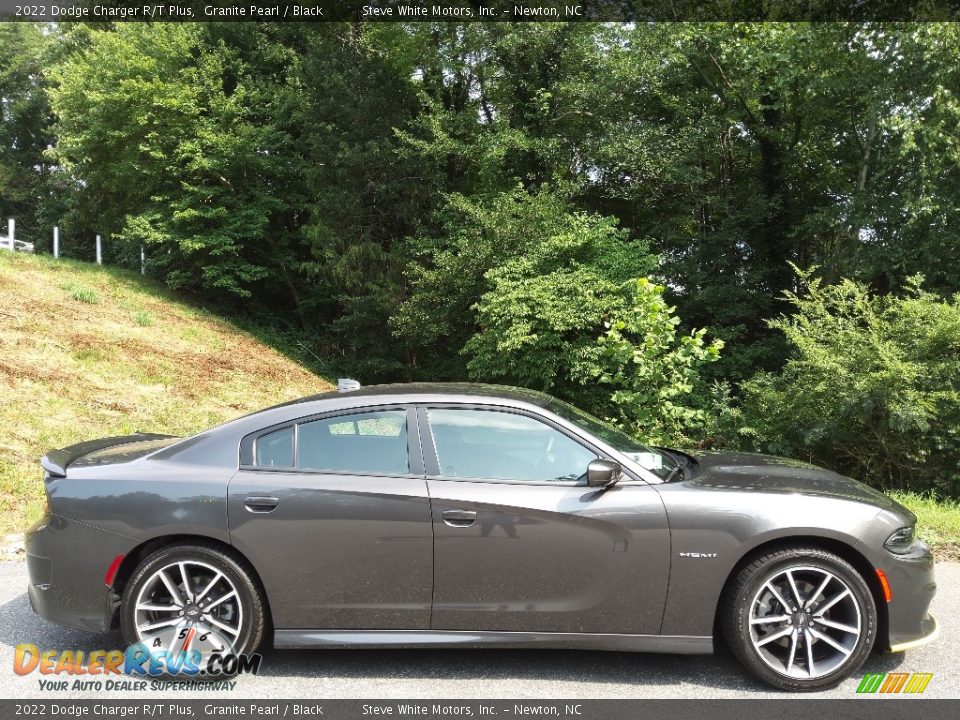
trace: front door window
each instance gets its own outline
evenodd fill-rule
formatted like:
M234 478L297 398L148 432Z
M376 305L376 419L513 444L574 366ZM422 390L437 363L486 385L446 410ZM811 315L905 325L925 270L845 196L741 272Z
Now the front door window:
M452 478L539 482L576 481L582 478L590 461L596 459L596 454L561 432L540 421L520 414L493 410L436 408L428 410L428 419L437 455L441 475Z

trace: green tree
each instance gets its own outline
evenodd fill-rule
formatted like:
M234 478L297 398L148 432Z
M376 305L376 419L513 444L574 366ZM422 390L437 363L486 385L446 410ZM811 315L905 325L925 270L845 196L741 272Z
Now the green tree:
M18 221L17 236L35 242L45 238L46 217L44 211L58 187L56 169L46 154L47 148L54 143L53 120L47 93L49 82L47 72L55 57L56 30L28 23L0 23L0 214L6 231L6 217L13 217Z
M745 385L743 434L758 449L808 459L882 488L931 489L956 496L960 491L960 380L957 373L957 359L960 355L960 295L945 299L921 289L921 277L912 277L899 295L876 295L861 283L848 280L827 286L807 272L799 276L807 288L803 295L788 293L787 298L795 309L794 314L770 323L785 335L793 353L780 374L760 374Z
M401 343L384 341L391 337L388 321L404 294L405 237L416 235L433 214L439 196L439 182L434 162L408 150L410 146L399 136L416 137L415 121L422 107L406 45L411 42L405 27L392 24L367 29L359 26L309 26L298 31L302 44L297 79L299 91L296 118L305 164L304 190L308 199L299 230L309 254L304 270L311 312L316 313L308 325L343 370L371 382L405 377L412 357Z
M603 351L596 342L606 322L629 305L627 286L654 268L655 260L644 243L628 241L613 219L561 211L561 206L553 206L557 213L533 235L528 226L522 254L507 259L484 274L486 289L475 305L478 331L466 342L462 352L469 357L468 368L471 378L516 384L570 397L597 364Z
M600 168L590 196L593 210L617 216L633 234L653 238L653 249L664 256L663 275L687 327L710 326L729 346L711 374L741 381L758 369L777 369L786 357L787 347L765 321L788 310L782 292L797 289L788 263L817 264L826 281L852 276L882 290L897 286L911 273L924 272L939 292L957 289L935 258L944 254L955 230L955 147L957 75L956 70L957 30L951 24L638 24L604 65L616 88L612 113L599 112L595 133L606 140L586 164Z
M703 368L719 359L724 341L717 339L707 343L705 328L686 333L679 330L680 320L663 297L665 287L641 278L634 283L626 307L612 316L606 331L597 341L603 351L602 359L584 378L585 382L598 381L610 395L609 404L614 411L611 416L636 435L653 443L688 444L705 423L704 400L705 385L700 374Z
M596 266L612 269L619 264L644 272L652 262L644 245L622 245L625 237L607 219L578 216L560 196L546 189L534 195L517 186L510 191L475 200L459 194L449 196L441 212L441 232L409 240L406 251L412 259L407 269L408 295L390 320L396 336L410 348L430 349L416 354L417 369L432 377L463 378L467 372L461 350L478 329L475 306L495 282L508 283L511 272L530 273L540 261L554 270L566 266L566 273L576 269L575 263L584 259Z
M727 381L730 394L758 369L777 371L789 356L786 340L765 321L790 310L782 292L799 290L788 264L817 265L825 283L847 276L883 293L922 271L930 289L948 297L960 287L948 263L960 222L956 137L960 137L959 30L952 24L535 24L293 24L213 23L167 26L75 24L54 29L19 24L1 48L0 83L18 111L2 115L0 203L17 196L18 212L60 223L68 236L108 233L110 259L135 264L140 243L148 244L149 268L169 282L303 338L335 367L369 381L418 377L460 379L469 375L463 347L480 329L477 306L498 276L503 296L517 296L525 262L550 276L529 284L573 296L578 278L606 282L608 266L633 247L661 258L652 271L687 331L706 326L728 346L720 360L702 368L706 377ZM543 265L544 241L573 217L606 218L618 230L579 265ZM21 127L40 127L48 95L57 114L54 129L31 146ZM557 332L553 348L562 356L581 340Z
M212 36L208 26L123 24L109 31L92 32L88 46L69 57L57 71L58 86L52 93L59 124L57 154L65 166L83 182L76 208L78 224L92 225L124 242L131 257L142 243L151 247L152 266L173 287L205 290L216 296L249 296L259 281L280 268L288 238L274 220L288 209L284 178L298 166L291 139L270 122L261 122L256 109L264 99L263 89L248 81L240 53Z

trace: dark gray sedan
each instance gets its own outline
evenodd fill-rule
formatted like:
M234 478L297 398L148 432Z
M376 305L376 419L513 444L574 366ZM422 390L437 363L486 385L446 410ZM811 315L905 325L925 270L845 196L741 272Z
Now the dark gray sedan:
M900 652L935 639L938 627L927 609L935 591L932 555L915 536L915 516L891 499L849 478L797 461L747 454L690 453L648 446L566 403L538 393L496 386L409 384L326 393L258 412L186 439L146 434L92 441L48 453L42 460L49 511L26 535L32 605L43 618L77 628L105 631L119 623L126 641L173 653L249 653L266 640L281 648L368 647L544 647L709 654L720 634L749 671L777 688L811 690L833 686L857 669L873 649Z

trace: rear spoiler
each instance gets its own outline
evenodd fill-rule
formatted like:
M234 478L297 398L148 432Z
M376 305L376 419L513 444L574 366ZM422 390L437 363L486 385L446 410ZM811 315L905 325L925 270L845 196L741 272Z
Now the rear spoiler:
M65 477L68 466L79 458L102 449L122 444L174 437L169 435L150 433L136 433L132 435L104 438L82 442L64 448L49 451L41 459L41 466L51 477Z

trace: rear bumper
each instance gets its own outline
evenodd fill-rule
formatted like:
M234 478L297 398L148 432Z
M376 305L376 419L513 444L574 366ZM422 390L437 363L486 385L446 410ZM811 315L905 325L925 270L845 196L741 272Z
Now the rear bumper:
M28 594L32 608L41 618L61 625L84 630L102 632L111 629L116 607L114 592L104 584L104 574L113 558L126 552L134 543L131 539L111 533L55 515L51 515L39 521L25 533L25 542L29 579Z

